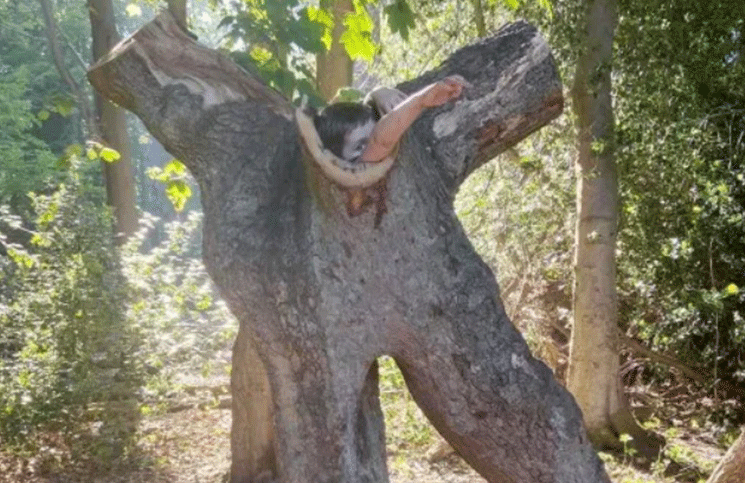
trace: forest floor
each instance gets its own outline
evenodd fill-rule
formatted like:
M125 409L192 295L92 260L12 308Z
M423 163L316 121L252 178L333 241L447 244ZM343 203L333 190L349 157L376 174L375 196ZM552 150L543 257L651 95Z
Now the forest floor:
M61 431L40 434L35 441L35 450L26 454L0 449L0 483L151 483L223 483L226 479L230 464L230 435L231 413L225 400L213 399L211 403L208 397L198 404L191 398L150 411L139 411L136 421L120 421L114 428L129 428L131 439L126 451L118 451L108 443L107 430L97 421L73 433ZM381 386L381 402L386 419L388 466L392 483L481 483L485 481L456 456L431 427L405 390L400 389L397 384L386 386ZM667 438L664 455L646 471L632 466L633 455L601 455L614 483L694 483L703 482L723 453L710 427L706 429L696 422L697 413L691 413L678 417L666 416L667 422L656 430ZM383 363L381 372L388 370Z
M92 455L84 455L67 444L60 435L52 433L40 436L41 447L37 453L25 455L0 452L0 482L57 483L220 483L224 481L230 466L230 432L231 413L229 409L210 408L206 409L195 408L171 413L155 414L144 417L138 422L133 449L125 456L120 457L112 464L110 458L96 458ZM393 448L389 453L389 465L392 483L467 483L484 481L455 455L447 455L439 462L429 463L423 454L414 459L409 452Z

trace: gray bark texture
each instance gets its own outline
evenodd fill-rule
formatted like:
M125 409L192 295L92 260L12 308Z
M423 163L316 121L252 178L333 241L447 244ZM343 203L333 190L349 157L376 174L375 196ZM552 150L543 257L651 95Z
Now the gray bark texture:
M707 481L707 483L742 483L745 479L745 432L744 430L722 458Z
M374 209L352 219L346 214L344 193L328 181L304 155L289 102L218 53L191 41L164 12L90 69L89 79L105 96L137 114L164 146L190 169L200 185L204 210L204 261L241 326L235 357L247 364L256 359L245 348L249 344L265 367L272 403L274 443L264 456L277 459L266 473L245 476L244 481L260 481L266 477L285 482L387 482L383 422L378 398L376 358L387 353L396 360L418 405L459 454L491 483L592 483L609 481L584 432L581 413L570 394L556 382L548 368L530 355L527 346L505 314L494 275L474 251L453 211L453 199L461 182L479 166L559 115L563 105L561 86L549 48L534 28L524 22L510 25L491 38L458 51L438 69L397 87L409 93L448 75L459 74L473 85L459 101L426 112L403 139L396 164L388 176L388 211L378 228L373 228ZM262 386L254 367L233 378ZM236 406L253 404L244 386Z

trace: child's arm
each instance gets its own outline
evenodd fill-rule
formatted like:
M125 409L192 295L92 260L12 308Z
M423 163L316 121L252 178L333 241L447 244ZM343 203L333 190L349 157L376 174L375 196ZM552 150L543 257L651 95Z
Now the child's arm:
M463 88L466 84L465 80L458 76L451 76L439 82L432 84L413 94L400 103L391 111L386 114L376 123L367 146L362 155L362 162L377 162L383 160L390 154L405 132L422 113L427 108L439 106L460 96Z

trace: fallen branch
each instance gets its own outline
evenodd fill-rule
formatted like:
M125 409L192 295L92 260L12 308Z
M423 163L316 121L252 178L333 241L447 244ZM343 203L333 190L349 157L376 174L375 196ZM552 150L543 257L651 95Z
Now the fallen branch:
M634 354L644 356L655 362L672 367L680 371L687 377L700 384L706 386L710 385L712 381L715 381L715 386L717 390L722 392L728 397L744 397L743 389L723 380L715 380L715 377L708 371L697 368L693 368L670 356L658 353L626 335L619 330L619 341Z

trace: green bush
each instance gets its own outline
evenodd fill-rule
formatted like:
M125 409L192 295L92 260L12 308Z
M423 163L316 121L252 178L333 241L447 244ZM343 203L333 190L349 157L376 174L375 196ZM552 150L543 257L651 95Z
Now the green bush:
M111 211L103 207L103 192L90 181L79 161L73 156L67 180L49 195L30 194L34 218L25 222L6 208L0 210L0 229L31 232L26 245L12 244L0 230L0 246L7 255L0 258L0 440L14 444L28 442L36 429L54 427L76 428L74 424L94 406L105 412L93 416L112 421L115 415L106 413L108 406L123 408L112 401L128 402L124 406L135 409L143 399L174 390L174 384L196 374L207 375L215 368L222 369L227 363L229 346L237 327L225 304L218 297L200 259L201 216L195 213L165 226L163 240L145 243L158 221L150 216L143 217L143 229L120 249L113 244ZM224 356L224 365L214 364L220 350Z
M1 258L3 287L0 291L0 435L4 441L22 442L41 424L66 423L78 415L86 403L96 400L126 397L141 381L141 372L136 357L139 336L129 328L124 307L126 284L120 270L111 235L111 215L101 207L102 192L86 183L82 171L75 164L64 183L51 195L31 195L31 205L35 214L33 234L27 247L7 245L8 258ZM5 210L3 225L16 222Z
M237 323L224 302L218 296L201 260L201 213L190 212L183 221L176 220L165 225L165 237L148 250L143 247L153 245L151 237L158 220L148 214L143 217L141 231L133 237L122 250L122 265L124 275L128 281L127 317L138 331L142 339L141 356L151 375L149 382L150 389L171 389L174 383L185 382L188 377L198 375L207 376L212 374L219 350L226 355L237 330ZM227 356L222 362L227 364Z

